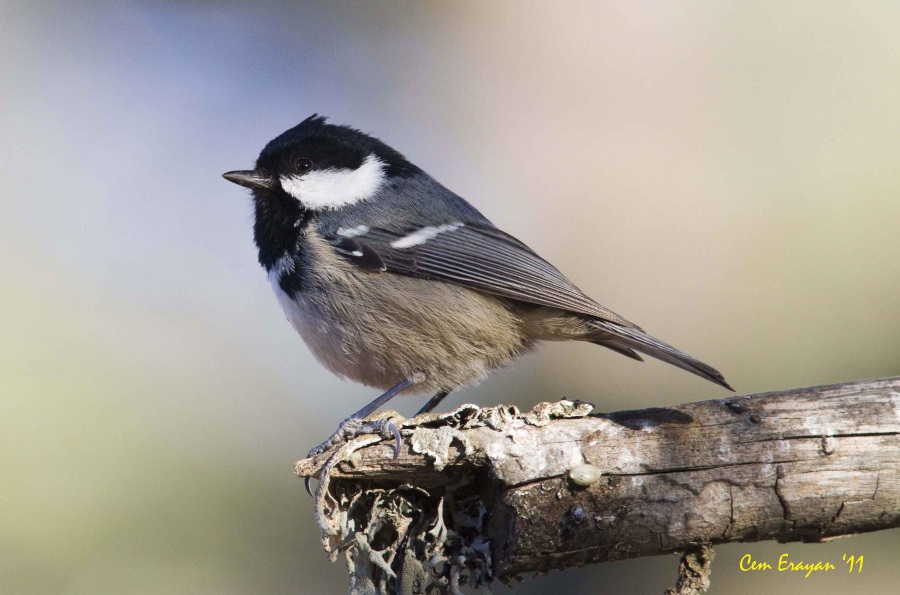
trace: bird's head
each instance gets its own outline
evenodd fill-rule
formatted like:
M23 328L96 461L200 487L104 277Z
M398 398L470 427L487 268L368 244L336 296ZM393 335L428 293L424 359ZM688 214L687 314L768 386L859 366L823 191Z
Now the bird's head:
M227 180L251 189L257 201L273 201L281 203L283 207L313 214L338 209L371 199L394 177L405 177L414 173L417 169L399 153L377 139L348 126L328 124L325 117L315 114L269 142L261 152L253 170L233 171L222 174Z

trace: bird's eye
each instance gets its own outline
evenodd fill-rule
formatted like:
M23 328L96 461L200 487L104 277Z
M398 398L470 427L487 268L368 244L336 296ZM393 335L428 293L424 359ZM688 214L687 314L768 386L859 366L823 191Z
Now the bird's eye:
M295 161L295 167L299 174L303 174L306 173L312 169L313 165L312 161L307 158L303 157L299 158Z

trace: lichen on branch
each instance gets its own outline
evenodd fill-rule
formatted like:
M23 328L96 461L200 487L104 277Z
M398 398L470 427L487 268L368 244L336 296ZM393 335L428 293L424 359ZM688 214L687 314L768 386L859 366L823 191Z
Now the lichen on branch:
M598 414L590 404L566 400L540 404L525 414L510 406L482 408L467 404L450 413L406 419L387 411L363 424L362 434L337 448L296 463L298 475L319 478L315 506L325 548L334 558L343 551L351 573L352 593L458 593L460 587L512 580L526 572L542 572L610 560L696 550L698 544L767 540L819 542L837 536L900 526L900 378L890 378L745 396L638 411ZM384 430L386 420L398 427L403 441L397 458Z

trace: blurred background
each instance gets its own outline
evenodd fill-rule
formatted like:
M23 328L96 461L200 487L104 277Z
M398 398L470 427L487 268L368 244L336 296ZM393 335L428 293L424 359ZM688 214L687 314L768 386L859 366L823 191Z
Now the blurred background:
M900 4L889 2L392 2L4 1L0 4L0 271L0 593L346 593L345 570L322 553L311 504L291 464L376 393L339 380L319 366L287 323L255 259L248 195L219 175L249 166L267 141L315 111L378 135L546 257L590 295L659 336L721 369L740 394L900 374L900 108ZM566 396L595 402L604 412L724 397L716 386L656 361L640 364L588 344L553 344L447 400L445 410L463 403L530 405ZM820 545L733 544L716 548L714 593L888 593L900 583L899 530ZM536 578L500 593L656 593L675 582L675 556L607 564ZM740 556L775 561L783 551L798 559L839 560L842 553L866 556L863 574L827 573L809 577L739 572ZM400 397L395 408L410 415L421 403Z

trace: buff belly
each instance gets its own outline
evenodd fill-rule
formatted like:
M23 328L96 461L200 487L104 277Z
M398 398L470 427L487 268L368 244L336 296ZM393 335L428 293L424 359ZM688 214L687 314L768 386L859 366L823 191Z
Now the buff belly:
M492 370L527 350L533 343L525 334L521 317L502 301L459 286L385 273L359 270L335 257L321 268L309 289L289 298L274 281L273 287L286 316L320 362L335 374L374 387L386 389L405 379L418 381L412 392L436 392L478 382Z

